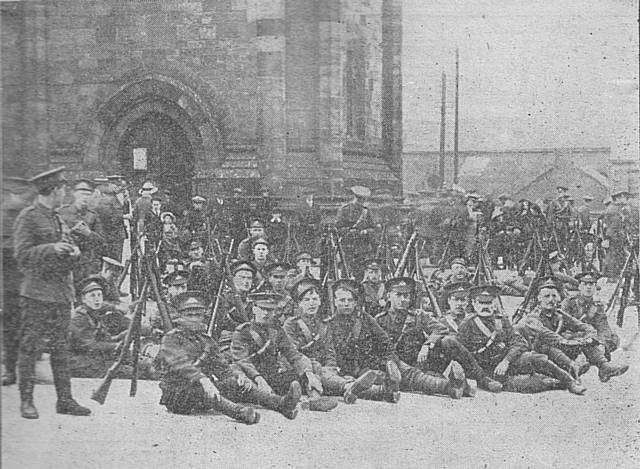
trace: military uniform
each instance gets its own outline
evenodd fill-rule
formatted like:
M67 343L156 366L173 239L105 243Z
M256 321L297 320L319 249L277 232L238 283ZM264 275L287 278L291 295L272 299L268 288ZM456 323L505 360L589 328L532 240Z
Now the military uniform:
M420 392L428 394L448 394L455 398L461 397L462 393L455 390L449 381L440 374L444 371L446 365L437 370L429 369L437 373L426 373L417 367L417 357L420 350L426 344L435 344L444 340L448 332L446 328L423 311L419 310L408 310L392 312L388 309L376 316L376 321L389 336L397 354L396 360L401 376L400 390L410 392ZM463 375L458 378L464 380Z
M93 310L85 305L78 306L72 314L70 327L71 337L71 343L70 372L73 377L94 378L102 377L117 357L117 349L123 338L123 333L128 329L130 321L110 304L106 304L98 310ZM119 372L119 377L125 377L130 374L131 367L120 367Z
M259 418L251 417L247 410L233 402L242 402L255 403L280 412L291 420L298 413L295 409L299 396L279 396L258 391L255 386L245 389L239 385L237 379L244 375L239 366L230 363L219 351L216 341L201 331L193 330L177 327L164 336L154 365L163 371L160 386L162 393L160 403L173 413L186 414L216 409L233 418L255 424ZM220 391L222 398L214 401L207 396L200 382L203 378L211 380Z
M72 204L61 206L58 210L59 215L69 228L74 228L72 227L82 220L92 232L87 237L71 232L71 233L81 252L78 262L73 271L75 281L78 281L92 274L99 272L101 268L101 252L104 248L105 240L103 235L104 231L100 219L95 211L88 209L82 210Z
M320 208L312 198L310 203L306 200L297 207L296 213L298 229L296 231L296 238L300 245L300 248L314 254L318 254L319 246L319 234L321 229L322 215Z
M550 360L564 370L570 370L573 361L580 353L584 354L590 364L598 367L600 380L606 382L612 377L622 374L628 370L628 366L616 366L611 364L604 354L604 349L599 346L596 331L593 327L573 317L558 311L545 311L537 306L519 325L518 329L533 346L535 351L542 353L548 356Z
M351 189L355 196L354 200L338 208L336 226L339 229L344 229L348 230L342 237L342 245L349 267L356 278L361 278L363 272L365 258L376 250L373 244L373 236L375 232L376 225L371 210L362 203L363 198L370 196L370 190L360 186L356 186Z
M115 193L109 193L103 195L100 199L95 211L98 217L101 227L104 240L104 247L103 254L118 261L122 261L122 255L123 243L127 236L123 216L123 208Z
M5 372L2 383L4 385L10 385L16 383L16 365L18 356L20 333L20 316L19 293L22 276L14 256L13 243L13 228L15 220L21 211L30 204L26 201L29 188L29 182L20 178L8 178L3 181L2 220L2 293L2 331L3 357Z
M193 240L197 239L204 244L208 243L209 230L214 228L210 225L210 221L205 210L191 207L187 212L184 218L182 227L185 239L189 239ZM204 198L201 198L203 202L204 204Z
M285 389L292 382L300 378L306 373L313 372L311 360L297 350L283 329L278 326L267 326L252 322L247 322L237 327L233 334L231 349L233 359L241 368L249 378L253 380L259 376L263 376L276 393ZM281 359L291 368L284 370L281 365Z
M384 283L383 281L377 282L367 280L362 282L362 284L364 295L364 302L367 311L374 316L382 312L385 293Z
M252 318L251 306L247 300L247 293L241 293L236 294L232 288L226 288L223 292L220 300L215 330L219 331L219 341L221 349L225 352L230 352L232 336L237 327L244 323L249 322Z
M56 244L63 239L62 222L56 212L41 202L60 192L62 167L39 175L31 179L41 193L32 205L22 210L16 220L13 235L15 257L23 276L20 288L22 318L18 366L22 416L26 418L39 418L33 403L33 394L36 359L45 348L47 338L55 387L58 398L57 412L78 415L88 415L90 410L79 405L72 397L68 365L69 343L68 338L71 306L74 295L71 273L77 259L77 248L66 244L64 251L56 250Z
M596 301L591 297L587 297L579 294L574 297L569 297L564 300L561 307L562 311L583 322L590 325L597 331L597 341L605 347L605 354L610 360L610 354L618 348L620 341L618 335L614 333L609 325L604 309L604 305L600 301Z

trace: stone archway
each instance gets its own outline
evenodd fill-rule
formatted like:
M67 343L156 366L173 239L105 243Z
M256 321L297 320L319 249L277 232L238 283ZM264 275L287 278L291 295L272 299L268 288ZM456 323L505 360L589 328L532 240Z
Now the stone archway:
M131 151L133 143L154 140L148 135L155 130L159 141L163 140L166 147L174 150L163 155L156 152L156 161L150 161L148 178L158 182L167 181L170 173L185 170L184 179L206 176L223 163L225 157L221 131L224 111L221 105L216 108L210 103L216 99L208 90L204 97L201 85L198 92L173 76L153 72L133 73L126 78L126 83L98 109L93 141L97 148L87 153L96 165L106 172L122 172L136 181L146 175L134 171L131 161L122 152ZM157 158L168 160L179 154L183 156L173 168L159 167ZM166 143L171 135L177 140ZM184 151L180 152L178 146L184 146ZM184 193L191 185L186 184ZM161 146L156 144L156 150Z

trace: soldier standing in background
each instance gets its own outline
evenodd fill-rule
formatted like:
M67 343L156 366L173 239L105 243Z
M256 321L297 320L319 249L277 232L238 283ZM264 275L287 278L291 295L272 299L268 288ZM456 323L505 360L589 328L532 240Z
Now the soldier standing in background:
M118 195L124 188L111 181L110 181L102 191L102 195L95 209L103 229L105 244L103 255L122 262L122 253L124 240L126 239L126 234L123 216L123 203L118 199Z
M29 205L29 200L33 194L33 186L25 179L14 177L4 177L3 182L2 219L3 240L2 249L2 276L3 280L2 299L2 330L4 369L4 373L2 377L2 386L16 384L16 367L19 345L20 317L19 295L21 279L21 274L14 256L13 245L13 228L15 220L20 212Z
M91 414L90 409L80 406L72 397L70 376L68 367L70 311L74 296L71 278L71 272L80 253L78 248L67 240L68 234L63 233L63 224L55 210L61 203L65 194L65 181L62 175L64 168L57 168L38 175L31 179L38 191L38 196L32 205L22 210L15 223L14 236L14 250L18 265L24 276L20 287L22 318L22 325L18 366L22 418L35 419L39 417L33 401L36 359L45 347L45 339L49 340L51 366L58 400L56 406L57 413L84 416Z
M105 243L104 232L100 219L96 213L88 207L90 198L94 191L92 183L87 180L78 180L73 187L73 203L61 206L58 211L61 218L71 230L72 235L81 252L79 260L74 269L74 283L79 281L90 275L100 271L102 262L100 253Z
M299 243L300 249L308 251L314 255L317 255L319 250L319 234L321 229L322 213L320 208L315 200L315 194L311 189L304 193L305 197L304 201L298 205L296 212L298 224L298 229L296 233L297 239Z
M356 279L361 279L364 269L364 262L367 256L376 250L373 241L376 227L371 210L363 204L371 194L370 189L362 186L353 186L351 189L353 196L352 200L338 209L336 227L346 231L342 237L342 246L344 250L351 273Z

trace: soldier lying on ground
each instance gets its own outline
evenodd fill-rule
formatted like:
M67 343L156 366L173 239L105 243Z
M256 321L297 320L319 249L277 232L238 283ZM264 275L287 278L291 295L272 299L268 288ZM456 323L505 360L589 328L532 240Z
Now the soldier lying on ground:
M301 388L297 381L290 382L286 394L282 396L257 388L238 366L232 364L221 354L216 341L206 334L206 326L207 308L200 298L188 292L179 296L176 300L179 317L175 328L164 336L156 360L156 367L164 371L160 384L162 395L160 404L165 406L170 412L182 414L215 410L248 424L258 423L260 416L253 408L242 406L234 402L245 402L257 404L279 412L290 420L297 416L297 406L301 396Z
M320 312L321 304L321 286L317 280L307 278L299 281L292 289L293 304L295 309L295 316L287 318L284 324L284 329L298 351L311 359L314 373L320 377L325 395L334 396L343 396L345 402L352 405L358 397L365 397L378 376L377 372L370 370L364 373L357 379L352 376L341 374L337 365L336 354L329 324L330 319L324 318Z
M534 393L556 389L566 389L575 394L583 394L586 390L576 379L550 361L547 356L530 350L526 340L514 330L508 318L498 314L495 305L498 293L498 287L491 285L479 285L471 289L475 314L465 320L459 327L458 339L467 349L473 353L479 364L486 373L502 383L504 391L527 393Z

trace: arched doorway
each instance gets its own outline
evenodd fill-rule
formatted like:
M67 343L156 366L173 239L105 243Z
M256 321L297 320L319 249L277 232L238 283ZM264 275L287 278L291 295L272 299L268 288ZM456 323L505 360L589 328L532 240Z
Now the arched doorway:
M118 157L121 169L132 183L132 187L140 187L144 181L149 180L154 182L162 189L168 189L174 194L175 200L183 204L191 197L192 180L195 164L194 151L185 130L173 119L166 114L159 112L150 112L143 115L129 124L120 141L118 148Z

